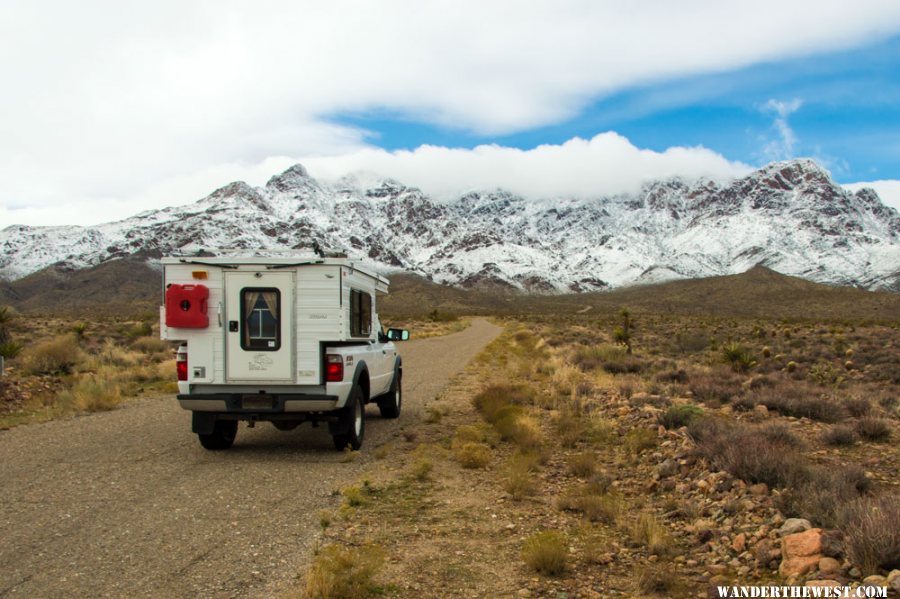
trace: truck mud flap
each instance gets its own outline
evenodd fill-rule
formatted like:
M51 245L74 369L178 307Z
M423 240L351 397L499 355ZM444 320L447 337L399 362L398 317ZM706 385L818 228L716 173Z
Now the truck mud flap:
M211 413L197 412L196 411L192 413L192 432L197 434L208 435L212 434L214 431L216 420L216 414Z

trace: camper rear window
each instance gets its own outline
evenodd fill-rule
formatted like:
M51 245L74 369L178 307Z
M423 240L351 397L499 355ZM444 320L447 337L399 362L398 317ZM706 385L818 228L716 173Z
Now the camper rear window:
M370 294L356 290L351 290L350 297L350 337L369 337L371 333L372 311Z
M243 350L258 351L276 351L281 347L280 306L280 291L275 288L243 288L241 292L241 307L242 311L241 332L241 346Z

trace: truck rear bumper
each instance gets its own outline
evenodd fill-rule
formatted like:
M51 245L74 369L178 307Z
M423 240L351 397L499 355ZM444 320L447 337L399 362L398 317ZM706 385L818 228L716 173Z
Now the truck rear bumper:
M177 398L181 407L190 411L261 415L270 414L314 412L326 412L338 409L339 397L334 395L319 395L284 393L280 394L268 394L220 393L218 394L178 394Z

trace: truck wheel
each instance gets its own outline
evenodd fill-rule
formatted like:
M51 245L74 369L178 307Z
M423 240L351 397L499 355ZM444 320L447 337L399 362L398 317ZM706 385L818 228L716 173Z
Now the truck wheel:
M401 379L398 372L396 383L393 389L386 395L379 398L378 403L380 413L383 418L394 419L399 417L402 404L402 396Z
M343 450L349 446L352 450L359 450L362 445L365 429L365 414L362 390L355 384L351 391L346 405L341 412L340 419L341 428L347 432L333 435L333 441L336 449Z
M234 420L216 420L214 427L213 432L209 434L198 434L199 441L204 448L208 450L224 450L230 448L233 444L237 433L238 425L238 421Z

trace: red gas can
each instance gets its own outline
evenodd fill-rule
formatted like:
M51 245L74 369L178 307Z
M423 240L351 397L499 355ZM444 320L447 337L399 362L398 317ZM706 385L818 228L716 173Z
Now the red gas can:
M207 305L209 294L208 288L203 285L190 285L170 284L166 290L165 296L166 316L166 326L174 328L207 328L209 323L207 312Z

